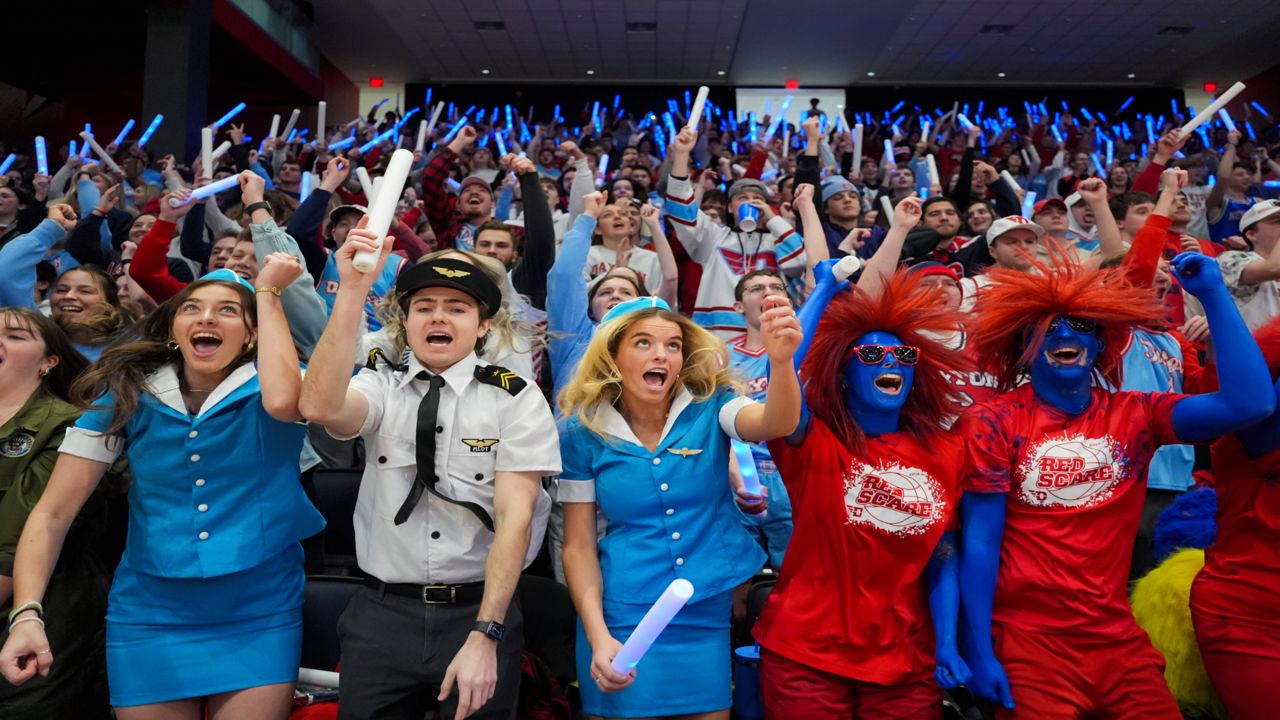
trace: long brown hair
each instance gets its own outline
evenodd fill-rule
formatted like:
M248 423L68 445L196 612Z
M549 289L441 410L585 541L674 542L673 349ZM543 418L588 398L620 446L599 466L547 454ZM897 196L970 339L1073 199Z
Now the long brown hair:
M54 322L42 314L30 309L18 307L0 308L0 322L4 328L20 329L31 333L39 338L45 345L44 357L58 357L58 363L42 378L41 389L66 402L71 402L71 386L89 365L87 359L77 351L61 328Z
M106 348L96 363L73 384L72 393L75 403L86 409L104 394L110 392L113 396L113 419L105 434L112 435L121 433L136 411L141 393L149 375L168 363L176 363L181 374L182 356L180 351L169 347L174 320L178 310L196 290L211 285L219 285L235 289L241 298L245 321L251 331L256 325L255 295L241 284L222 280L197 280L162 304L138 326L138 338ZM255 351L247 348L231 365L236 368L253 357Z
M86 333L91 344L99 344L108 342L117 336L120 332L136 322L141 316L137 314L134 305L125 306L121 303L115 278L104 269L96 265L86 264L67 270L60 275L58 280L73 272L82 272L93 278L105 300L105 306L101 311L92 313L83 319L60 319L56 322L68 335L81 329Z

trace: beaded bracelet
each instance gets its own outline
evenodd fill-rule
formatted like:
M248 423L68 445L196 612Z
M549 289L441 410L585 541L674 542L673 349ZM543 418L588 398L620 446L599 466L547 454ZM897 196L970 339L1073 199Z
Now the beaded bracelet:
M8 615L8 620L11 624L17 615L28 610L35 610L38 616L43 616L44 610L41 603L36 601L29 601L14 608Z

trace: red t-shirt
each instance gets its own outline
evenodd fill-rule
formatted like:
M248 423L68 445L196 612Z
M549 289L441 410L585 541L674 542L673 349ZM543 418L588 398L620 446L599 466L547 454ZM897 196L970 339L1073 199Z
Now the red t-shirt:
M998 393L998 379L990 372L977 368L978 364L969 343L969 333L965 332L956 333L953 347L957 347L965 352L974 362L975 369L967 371L955 371L947 373L961 399L961 407L966 408L985 402L995 397Z
M1225 618L1252 623L1263 622L1280 630L1280 470L1280 451L1274 451L1255 459L1250 458L1235 434L1222 438L1213 445L1211 457L1217 495L1217 534L1214 544L1205 551L1205 565L1193 583L1191 599L1197 610L1221 615Z
M794 529L779 580L756 625L755 638L766 648L795 661L839 675L888 686L926 678L934 672L934 639L923 573L944 530L951 527L957 505L961 447L955 435L938 435L925 446L903 432L868 440L865 455L855 456L815 417L803 444L797 448L782 440L771 441L768 446L791 498Z
M1009 493L993 612L994 620L1037 632L1102 635L1130 633L1137 627L1126 595L1132 548L1144 504L1148 463L1159 445L1180 443L1172 424L1173 406L1186 396L1172 393L1109 392L1095 388L1087 411L1072 417L1037 399L1030 383L976 407L967 414L961 434L969 439L964 484L965 492Z

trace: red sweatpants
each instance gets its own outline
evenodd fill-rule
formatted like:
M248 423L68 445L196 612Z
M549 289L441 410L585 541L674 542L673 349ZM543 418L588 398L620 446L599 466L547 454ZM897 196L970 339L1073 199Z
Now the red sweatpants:
M790 659L762 647L760 674L761 690L766 720L792 720L800 718L807 720L850 720L938 720L941 715L942 692L933 679L894 686L887 686L861 681L830 673Z
M997 708L997 720L1079 720L1086 717L1096 720L1181 720L1182 715L1163 677L1164 659L1152 646L1146 634L1135 627L1136 634L1117 637L1096 637L1084 635L1053 635L1032 632L1007 625L996 625L995 630L995 651L1008 677L1015 706L1013 711Z
M1193 602L1192 616L1200 652L1208 675L1231 720L1270 720L1276 717L1275 683L1280 679L1280 628L1262 623L1255 625L1225 620L1214 614L1199 612Z

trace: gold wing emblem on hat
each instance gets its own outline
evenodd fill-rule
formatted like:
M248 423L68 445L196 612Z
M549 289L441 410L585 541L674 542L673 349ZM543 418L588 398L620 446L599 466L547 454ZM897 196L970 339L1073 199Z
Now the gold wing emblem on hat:
M471 274L469 271L461 270L454 270L442 267L436 266L431 268L436 272L448 278L458 278L467 276Z
M681 456L683 459L693 455L697 455L703 452L703 449L699 448L668 448L668 452Z

